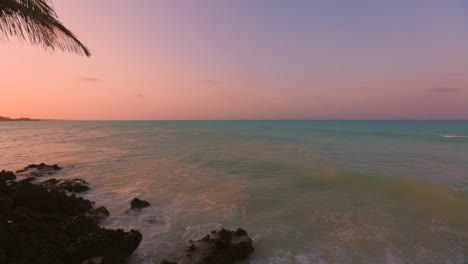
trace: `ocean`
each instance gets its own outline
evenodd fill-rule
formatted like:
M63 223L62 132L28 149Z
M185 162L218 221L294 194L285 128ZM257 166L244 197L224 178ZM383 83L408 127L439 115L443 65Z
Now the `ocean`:
M245 228L254 241L255 252L245 263L259 264L276 263L468 263L468 121L42 121L38 122L0 122L0 169L16 170L32 163L58 164L65 168L57 177L68 178L81 178L91 183L91 190L83 196L109 209L111 216L103 223L103 227L141 230L144 239L132 257L131 263L158 263L163 258L171 258L186 247L188 239L199 238L216 228ZM139 212L126 212L134 196L149 201L152 206Z

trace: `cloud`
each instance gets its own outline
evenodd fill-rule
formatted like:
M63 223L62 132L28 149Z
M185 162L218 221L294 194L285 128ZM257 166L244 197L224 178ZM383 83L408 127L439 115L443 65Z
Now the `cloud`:
M220 85L224 83L221 81L209 79L205 79L201 81L205 82L204 83L212 85Z
M134 93L136 94L132 94L127 97L132 98L142 99L146 97L145 96L143 93Z
M221 91L217 92L215 92L214 91L213 96L221 98L230 99L233 97L229 94Z
M304 96L294 96L290 98L291 101L302 102L310 102L314 100L319 102L319 103L326 100L326 98L317 95L313 96L313 95L308 96L302 95Z
M77 80L83 82L93 82L97 83L98 82L102 82L103 80L99 78L95 77L77 77Z
M430 89L431 92L436 93L454 93L459 91L459 89L458 88L442 87L438 87Z

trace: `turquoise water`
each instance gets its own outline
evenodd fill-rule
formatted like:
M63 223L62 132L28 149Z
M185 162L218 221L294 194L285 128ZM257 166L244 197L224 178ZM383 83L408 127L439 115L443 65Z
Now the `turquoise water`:
M212 229L242 227L248 230L257 249L247 263L468 263L468 121L165 121L45 122L4 122L0 123L0 169L16 170L30 163L58 163L66 168L61 175L66 178L80 177L92 183L92 190L83 195L109 208L112 216L102 225L109 227L137 228L143 232L144 240L132 259L132 263L157 263L161 258L175 256L188 239L200 237ZM126 213L131 199L138 196L149 201L153 205L139 213Z

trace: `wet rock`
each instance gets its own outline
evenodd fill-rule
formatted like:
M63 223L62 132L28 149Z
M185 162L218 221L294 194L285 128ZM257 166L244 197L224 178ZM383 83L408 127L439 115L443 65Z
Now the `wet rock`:
M235 237L236 236L239 237L244 236L248 236L248 234L246 230L239 228L234 232Z
M131 209L140 209L150 206L150 203L144 200L141 200L137 198L134 198L131 202Z
M47 187L53 186L58 184L59 182L60 181L54 178L53 178L42 182L41 181L41 185Z
M7 192L8 186L6 181L1 179L0 180L0 194Z
M99 228L91 233L83 235L77 238L76 242L72 243L71 248L73 249L71 252L70 259L82 258L89 259L98 256L102 256L103 258L101 263L126 263L126 260L138 246L142 238L142 234L138 231L132 230L130 232L126 232L120 229L112 230L101 228Z
M177 264L177 262L167 261L169 260L163 259L161 262L161 264Z
M6 211L11 209L13 205L13 202L11 198L10 197L0 196L0 214L1 214Z
M80 213L84 213L92 209L92 202L81 197L71 196L66 195L66 192L54 190L49 190L38 184L36 184L29 182L21 181L19 182L15 182L8 186L9 191L9 195L13 200L13 208L23 207L39 212L48 214L57 213L68 215L75 215Z
M86 216L94 220L96 223L97 224L101 223L103 221L110 215L108 209L105 207L101 206L101 207L90 209Z
M52 165L48 165L44 163L39 163L41 164L31 164L24 168L20 170L17 170L16 173L19 173L24 175L25 176L37 177L41 177L54 174L61 170L62 168L56 164Z
M13 207L25 207L31 210L37 211L43 213L47 213L49 214L58 212L58 202L56 197L53 193L43 192L34 192L27 191L23 192L13 193L11 196L13 200Z
M62 168L56 164L52 165L48 165L44 163L39 163L41 164L31 164L26 167L22 170L17 171L19 172L26 171L26 170L31 169L40 169L45 170L43 169L54 170L61 170Z
M24 183L30 183L36 180L36 177L29 177L25 178L19 181L19 182Z
M1 172L0 170L0 179L7 181L10 180L14 180L16 179L16 175L13 172L9 171L2 170Z
M85 261L84 262L83 264L98 264L102 262L103 257L101 256L102 257L97 257L93 259Z
M84 180L80 179L75 179L71 180L65 180L61 181L58 185L59 187L70 192L79 193L90 190L89 189L89 183Z
M6 263L7 259L5 251L2 249L0 249L0 263Z
M101 263L126 263L128 258L141 242L142 236L140 232L133 230L128 232L123 230L113 230L99 227L98 223L110 214L105 207L93 208L93 203L73 194L69 195L65 190L50 188L45 185L24 181L9 181L7 185L5 178L0 178L0 263L64 263L79 264L102 259ZM59 184L60 180L52 179L48 182L51 186Z
M175 262L164 260L161 264L185 263L204 264L230 264L236 261L248 258L253 253L254 249L252 245L252 241L245 230L241 229L237 229L236 231L232 231L224 229L219 230L221 231L213 231L208 235L201 239L196 241L190 241L191 244L184 254L184 257Z
M79 193L90 190L89 189L89 183L84 180L80 179L66 180L58 180L54 178L47 180L40 183L40 185L41 185L51 190L66 191L74 193Z

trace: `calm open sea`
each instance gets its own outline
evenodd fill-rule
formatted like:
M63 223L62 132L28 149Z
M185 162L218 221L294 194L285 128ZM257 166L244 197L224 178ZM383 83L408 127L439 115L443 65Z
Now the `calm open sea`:
M162 258L171 256L185 246L188 239L201 237L216 227L245 228L253 238L256 250L247 263L468 263L468 121L124 121L86 122L44 121L40 122L0 122L0 169L16 170L32 163L57 163L65 168L60 176L66 178L82 178L92 183L92 190L83 196L109 208L111 215L103 225L112 228L139 229L145 235L142 243L133 256L132 263L158 263ZM153 205L138 213L126 213L130 200L135 197L147 200Z

